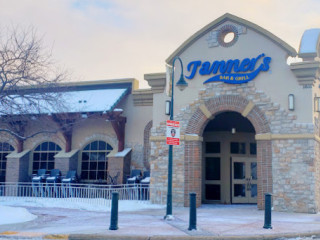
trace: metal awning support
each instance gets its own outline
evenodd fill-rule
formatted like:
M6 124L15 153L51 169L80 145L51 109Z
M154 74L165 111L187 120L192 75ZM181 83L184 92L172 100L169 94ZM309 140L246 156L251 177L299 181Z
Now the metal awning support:
M125 142L125 127L126 119L127 118L118 116L118 117L115 118L110 120L110 121L115 132L117 136L118 142L118 152L120 152L124 150Z
M58 115L54 114L53 116L52 114L52 120L56 123L57 123L64 138L66 142L65 148L65 152L70 152L72 147L72 134L73 126L78 118L79 118L79 114L75 114L71 115L68 114L64 115Z

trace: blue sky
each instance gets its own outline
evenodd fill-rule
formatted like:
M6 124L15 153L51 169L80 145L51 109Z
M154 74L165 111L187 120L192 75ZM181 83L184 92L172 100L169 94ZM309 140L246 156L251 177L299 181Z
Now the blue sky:
M0 28L11 24L25 27L30 25L35 27L39 35L42 36L47 46L53 49L53 55L58 63L70 71L74 81L123 78L132 76L142 81L144 73L165 72L165 59L188 38L204 26L227 12L257 24L281 38L298 50L300 40L305 29L320 27L320 0L314 0L208 0L86 0L0 0Z

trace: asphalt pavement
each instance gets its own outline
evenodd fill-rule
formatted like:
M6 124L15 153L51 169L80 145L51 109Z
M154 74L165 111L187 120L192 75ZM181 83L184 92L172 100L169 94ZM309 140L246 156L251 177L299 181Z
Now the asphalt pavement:
M202 205L197 211L197 230L189 231L189 208L177 207L173 207L173 220L164 220L165 209L151 209L129 212L119 212L118 224L119 230L109 230L110 222L110 212L97 212L81 210L58 208L25 207L33 214L38 216L36 220L18 224L0 225L0 239L119 239L136 239L134 240L145 239L157 240L164 239L187 239L258 239L317 239L320 235L320 214L314 214L291 213L277 212L272 212L272 229L264 229L264 211L258 210L256 205Z

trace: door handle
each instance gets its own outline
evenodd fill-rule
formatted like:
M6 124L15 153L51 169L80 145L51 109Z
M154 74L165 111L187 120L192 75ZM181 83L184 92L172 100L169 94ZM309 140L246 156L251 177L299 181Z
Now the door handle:
M252 183L251 185L252 176L249 177L251 178L246 178L247 182L247 191L251 191L251 189L252 185L251 187Z

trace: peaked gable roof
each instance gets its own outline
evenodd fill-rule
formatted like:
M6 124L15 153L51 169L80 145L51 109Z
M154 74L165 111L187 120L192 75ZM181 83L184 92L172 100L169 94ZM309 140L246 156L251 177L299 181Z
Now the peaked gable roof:
M246 27L262 35L270 40L283 49L288 53L288 55L293 57L297 55L297 53L295 49L279 38L273 34L259 26L251 22L228 13L227 13L215 20L198 31L190 37L177 49L166 59L166 63L171 64L173 60L174 57L180 55L186 49L196 41L203 36L226 21L231 21L237 23Z

